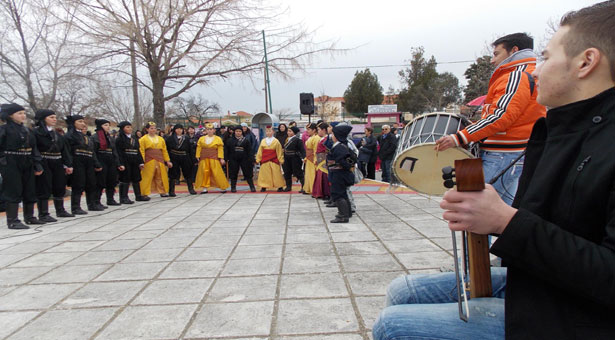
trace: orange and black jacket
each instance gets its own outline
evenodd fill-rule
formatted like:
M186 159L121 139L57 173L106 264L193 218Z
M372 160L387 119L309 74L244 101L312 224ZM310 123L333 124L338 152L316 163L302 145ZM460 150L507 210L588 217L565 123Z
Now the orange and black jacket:
M537 119L546 116L546 108L536 102L537 91L534 87L534 81L531 75L536 67L536 56L533 51L527 49L515 53L497 67L491 77L488 91L482 111L481 119L453 135L457 145L465 145L471 142L479 142L481 150L500 152L516 152L523 151L527 145L532 128Z

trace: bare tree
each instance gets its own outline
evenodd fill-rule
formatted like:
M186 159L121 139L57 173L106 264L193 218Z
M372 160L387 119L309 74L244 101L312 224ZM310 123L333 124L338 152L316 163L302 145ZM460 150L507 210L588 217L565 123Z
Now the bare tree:
M80 13L79 28L98 44L103 56L130 55L130 40L134 41L136 57L141 66L147 67L148 77L139 77L140 84L152 93L155 122L164 123L165 103L179 96L196 85L207 84L234 74L256 76L261 74L264 67L262 31L266 29L270 71L287 78L293 70L301 69L316 54L334 51L333 44L318 44L310 41L311 33L302 26L278 27L277 22L281 14L279 10L265 6L258 0L71 0ZM119 72L129 72L119 68Z
M279 121L284 121L291 120L291 118L295 113L292 109L288 108L284 108L280 109L275 109L273 115L278 117Z
M27 104L32 110L52 107L58 96L64 82L84 74L84 64L81 58L75 54L70 42L75 39L72 25L75 11L66 11L56 6L58 2L54 0L0 0L0 31L2 35L0 42L0 75L2 82L0 97L6 101L20 101Z
M135 115L132 89L128 86L124 87L114 87L108 83L99 83L94 92L98 102L89 111L89 115L96 117L102 117L107 118L118 123L122 121L132 121ZM140 101L138 105L141 111L139 115L145 119L152 118L151 112L152 106L151 96L143 89L139 95ZM142 126L134 126L139 128Z
M199 125L203 124L207 117L215 113L219 113L220 109L218 103L211 103L201 95L189 96L188 98L178 97L173 100L173 107L169 114L170 117L178 117L190 121L194 119L197 120Z

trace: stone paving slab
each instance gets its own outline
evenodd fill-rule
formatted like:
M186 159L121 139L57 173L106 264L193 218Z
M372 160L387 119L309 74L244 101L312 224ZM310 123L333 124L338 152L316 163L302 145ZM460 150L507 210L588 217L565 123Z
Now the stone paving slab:
M387 285L393 278L410 273L431 273L452 265L450 232L442 220L438 200L411 193L387 194L382 190L367 191L368 186L355 193L357 211L348 224L330 224L336 212L307 195L280 193L250 193L243 190L236 194L179 195L175 198L154 198L149 202L121 206L25 231L6 230L4 219L0 223L0 339L236 339L305 340L371 340L371 328L384 304Z

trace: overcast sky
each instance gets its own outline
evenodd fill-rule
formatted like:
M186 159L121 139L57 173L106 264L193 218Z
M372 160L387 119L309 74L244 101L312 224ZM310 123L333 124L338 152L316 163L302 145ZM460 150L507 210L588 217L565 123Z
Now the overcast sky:
M426 1L398 0L361 1L339 0L286 0L281 3L288 7L289 16L285 17L293 22L304 22L309 28L318 29L314 41L335 40L339 48L356 48L345 54L334 58L324 57L310 65L306 74L296 74L293 80L283 80L273 74L271 78L271 86L273 110L286 109L298 112L299 92L312 92L316 96L323 94L335 97L342 96L353 78L355 72L367 66L376 74L385 92L391 86L398 90L402 86L398 74L404 66L376 67L383 65L403 65L411 58L411 47L423 46L428 57L433 55L439 63L438 72L452 71L464 85L463 73L472 62L450 63L475 59L487 51L488 44L500 36L517 32L527 32L534 37L536 50L545 45L549 22L557 23L564 13L598 2L583 0L523 0L507 1L485 0L430 0ZM219 103L223 112L240 110L252 113L264 112L265 104L262 78L254 80L259 86L255 89L252 82L239 78L232 78L194 91L202 93L208 100ZM355 67L359 68L341 69L318 69L333 67Z

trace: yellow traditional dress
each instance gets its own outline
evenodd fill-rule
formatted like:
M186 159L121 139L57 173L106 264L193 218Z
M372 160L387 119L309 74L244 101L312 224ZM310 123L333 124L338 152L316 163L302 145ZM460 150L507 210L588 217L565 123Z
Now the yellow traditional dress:
M166 162L170 161L165 142L163 138L159 136L150 137L148 134L139 139L141 154L144 160L144 167L141 171L141 175L142 179L140 183L141 194L146 196L150 194L153 186L156 191L160 194L165 194L169 191L169 186L167 170L165 163Z
M305 144L306 156L305 168L304 173L304 180L303 191L306 193L311 193L312 191L316 174L316 151L320 138L318 135L313 135L307 140Z
M256 155L256 162L261 164L258 176L257 185L262 188L280 188L285 186L285 182L281 170L281 166L284 162L284 155L282 146L278 140L274 137L270 137L262 140Z
M204 188L216 187L225 191L229 184L221 165L220 160L224 158L224 145L222 139L217 136L203 136L198 140L197 145L196 156L199 160L195 183L195 187L199 189Z

